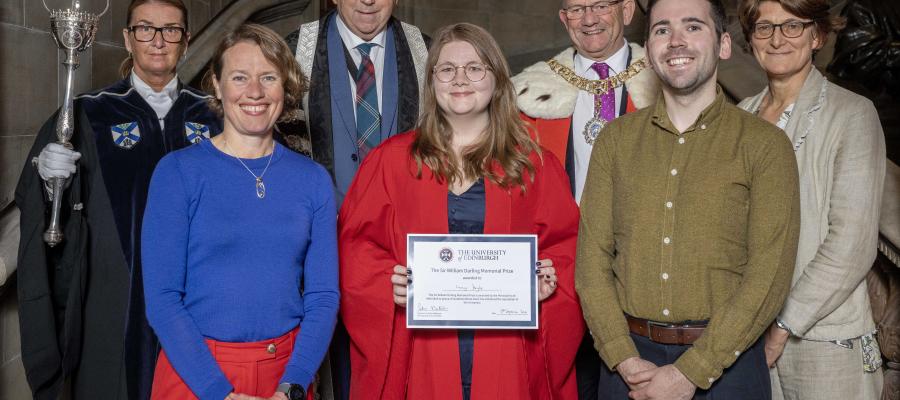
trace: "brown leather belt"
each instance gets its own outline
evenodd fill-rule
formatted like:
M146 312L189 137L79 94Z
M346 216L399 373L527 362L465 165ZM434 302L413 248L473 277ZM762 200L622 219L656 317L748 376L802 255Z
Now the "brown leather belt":
M625 315L629 328L630 332L648 338L652 341L657 343L673 345L689 345L696 341L703 333L706 327L706 323L698 324L673 324L657 322Z

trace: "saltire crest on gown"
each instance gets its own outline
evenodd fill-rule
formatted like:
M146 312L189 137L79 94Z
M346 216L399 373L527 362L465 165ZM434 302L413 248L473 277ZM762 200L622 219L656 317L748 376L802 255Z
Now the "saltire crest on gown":
M124 124L113 125L111 128L112 141L120 148L129 149L133 148L141 139L141 133L139 128L137 122L122 123Z
M185 122L185 135L188 141L194 144L198 143L203 140L210 138L210 130L208 126L200 123L194 122Z

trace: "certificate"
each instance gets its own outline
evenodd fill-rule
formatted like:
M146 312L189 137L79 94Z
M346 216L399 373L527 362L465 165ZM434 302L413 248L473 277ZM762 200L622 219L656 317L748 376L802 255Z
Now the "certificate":
M407 239L407 266L410 270L412 279L408 286L406 314L408 328L485 329L538 329L538 278L535 271L537 258L537 235L444 235L408 234Z

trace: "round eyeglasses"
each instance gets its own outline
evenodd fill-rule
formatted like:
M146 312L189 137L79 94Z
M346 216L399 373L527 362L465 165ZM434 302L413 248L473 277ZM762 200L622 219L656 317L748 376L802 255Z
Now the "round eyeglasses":
M814 25L815 21L802 21L792 20L780 24L764 23L756 23L753 28L753 37L757 39L767 39L772 37L776 28L780 29L782 35L787 38L795 38L800 36L807 26Z
M568 20L577 20L583 18L588 11L598 15L605 15L610 14L613 10L613 6L624 1L625 0L613 0L609 1L600 1L587 6L577 5L562 9Z
M475 62L471 62L464 65L457 66L450 63L444 63L434 67L433 72L438 81L445 83L451 82L456 78L458 69L462 68L467 79L471 82L477 82L483 80L486 76L487 72L491 68L481 63Z
M170 43L180 43L184 36L185 28L177 26L156 27L148 25L135 25L127 28L133 34L135 39L140 42L148 42L153 41L156 36L157 32L160 32L164 41Z

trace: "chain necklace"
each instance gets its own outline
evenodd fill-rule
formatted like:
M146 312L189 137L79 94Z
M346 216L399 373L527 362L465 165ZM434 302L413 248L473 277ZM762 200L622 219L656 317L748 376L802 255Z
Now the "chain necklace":
M266 173L274 155L275 149L273 142L273 147L266 165L261 174L257 176L239 157L229 154L239 162L255 179L255 184L256 194L259 199L263 199L266 194L266 188L263 179L264 174ZM226 140L223 140L223 143L226 149L230 152L232 152Z
M555 60L546 61L553 72L554 72L570 84L581 90L586 91L595 95L601 95L612 89L622 86L625 82L638 74L646 67L646 60L643 58L635 61L622 72L604 79L598 80L592 80L578 76L576 72Z
M586 124L583 131L584 138L587 144L592 145L601 131L605 126L607 122L601 115L602 107L601 95L622 86L625 82L638 74L646 67L646 63L645 59L641 58L630 65L622 72L604 79L596 80L587 79L577 75L576 72L555 60L550 60L547 62L552 71L554 72L570 84L580 90L593 94L595 98L593 116Z

